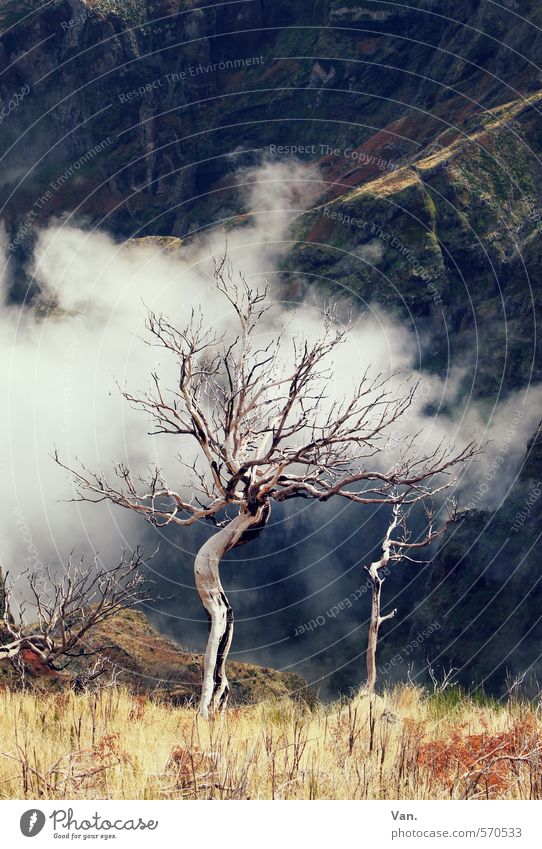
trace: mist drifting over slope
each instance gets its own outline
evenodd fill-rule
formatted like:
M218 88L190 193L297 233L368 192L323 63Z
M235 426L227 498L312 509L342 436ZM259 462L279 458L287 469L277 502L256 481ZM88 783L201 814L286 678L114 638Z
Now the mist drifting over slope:
M113 462L121 461L143 474L153 462L161 466L167 478L183 486L183 467L176 461L180 446L168 438L148 436L149 422L125 402L120 390L126 386L134 395L144 391L152 369L174 381L176 363L163 352L144 344L147 309L167 315L175 325L185 324L193 308L202 308L207 323L230 332L232 308L213 286L211 257L227 249L232 263L255 286L268 280L271 308L265 332L271 337L288 321L288 334L313 338L321 329L320 304L309 294L297 306L284 300L284 287L279 286L278 265L288 245L290 221L316 202L321 186L318 171L297 165L267 163L237 175L246 197L247 217L242 227L221 226L193 236L175 250L165 250L162 242L117 243L103 232L81 230L65 222L40 231L33 258L33 278L40 296L21 305L8 300L9 273L5 274L0 326L4 370L1 377L5 411L1 425L2 504L0 560L12 572L64 563L70 551L98 555L106 563L140 542L148 552L160 544L160 555L151 562L159 587L175 597L151 614L185 644L202 645L206 623L193 588L191 559L209 530L204 525L185 532L153 529L126 511L105 505L74 504L72 483L50 456L55 445L66 464L110 471ZM276 665L290 663L303 672L330 642L329 631L312 648L293 646L296 628L363 583L362 570L378 541L374 516L351 505L302 504L275 511L265 538L228 558L223 577L239 621L233 655ZM367 310L361 316L349 339L333 358L332 397L347 396L358 375L370 364L375 372L391 372L398 387L421 376L419 396L396 435L419 432L420 452L444 439L459 444L475 436L481 443L489 439L484 455L467 471L461 484L467 501L480 479L487 478L506 441L507 448L489 487L475 498L474 507L496 507L520 467L527 440L536 428L542 391L537 387L510 397L490 411L458 400L461 369L437 377L420 372L424 349L418 335L381 311ZM341 619L339 639L355 644L364 621L362 604ZM377 252L362 256L364 262L379 261ZM510 436L510 424L517 409L522 411ZM261 641L262 619L266 640Z

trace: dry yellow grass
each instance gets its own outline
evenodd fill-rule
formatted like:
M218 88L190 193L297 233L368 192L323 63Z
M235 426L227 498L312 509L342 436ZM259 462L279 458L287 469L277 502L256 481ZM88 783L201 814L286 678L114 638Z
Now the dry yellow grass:
M540 742L542 738L542 718L528 706L519 704L480 706L467 699L428 696L418 689L404 686L371 698L362 693L347 703L313 709L286 700L232 709L209 725L197 717L194 709L176 707L113 688L91 695L0 692L0 798L95 799L159 799L184 798L269 799L540 798Z

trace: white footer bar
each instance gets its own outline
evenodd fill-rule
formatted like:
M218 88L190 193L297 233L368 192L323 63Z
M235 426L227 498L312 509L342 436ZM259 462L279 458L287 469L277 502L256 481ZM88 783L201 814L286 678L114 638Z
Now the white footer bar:
M127 846L179 847L218 840L222 849L252 849L268 840L281 849L299 846L362 849L372 840L379 847L459 847L468 846L537 849L542 846L542 802L446 801L273 801L60 801L59 802L0 801L0 845L8 847L45 847L71 844Z

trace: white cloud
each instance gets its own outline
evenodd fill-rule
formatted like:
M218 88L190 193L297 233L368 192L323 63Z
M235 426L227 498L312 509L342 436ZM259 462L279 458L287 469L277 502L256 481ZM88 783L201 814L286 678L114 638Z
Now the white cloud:
M176 444L165 437L149 439L144 416L129 409L117 389L116 380L135 393L144 389L151 369L171 370L173 362L160 351L142 344L147 306L182 325L194 304L203 304L206 320L227 327L231 314L224 299L212 294L209 248L220 254L226 241L223 230L191 241L176 252L165 253L150 245L119 245L106 235L57 225L40 233L34 259L34 274L45 299L53 297L59 308L43 320L29 306L10 305L5 297L0 312L0 344L5 365L0 378L5 407L0 426L0 466L3 472L0 558L5 567L17 572L27 565L64 559L72 548L98 550L104 558L116 558L122 545L135 545L144 533L144 524L126 512L106 506L67 504L59 500L71 496L71 483L49 456L55 444L68 463L79 457L88 467L109 467L112 460L125 460L143 469L154 456L174 475ZM246 225L229 231L227 239L231 260L252 281L259 282L269 273L272 286L278 257L284 248L291 218L312 203L318 191L318 174L297 165L268 164L240 173L238 182L246 184L252 213ZM369 362L377 369L400 371L398 385L412 372L418 355L417 340L390 317L372 311L362 318L350 341L334 353L334 395L346 394ZM455 371L446 381L423 375L420 397L407 420L408 427L421 432L421 442L428 448L444 437L459 443L470 437L477 426L479 439L485 438L481 412L474 404L452 419L424 416L424 406L455 395L461 374ZM512 474L535 424L542 391L535 389L504 468L502 483ZM488 468L518 399L511 398L489 420L488 433L495 443L469 478L469 484ZM313 338L321 332L317 307L306 303L299 307L291 328ZM269 334L281 324L282 307L273 310ZM492 498L502 490L494 486Z

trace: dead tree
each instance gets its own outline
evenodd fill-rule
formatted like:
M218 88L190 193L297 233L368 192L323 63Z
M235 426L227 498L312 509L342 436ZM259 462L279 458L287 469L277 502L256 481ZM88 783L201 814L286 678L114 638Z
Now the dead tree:
M416 551L429 546L445 533L449 526L459 518L456 499L451 500L447 517L436 527L434 514L429 501L429 495L424 491L417 495L415 490L406 494L396 491L392 499L391 516L386 532L382 541L380 557L366 567L371 583L371 610L369 624L366 659L367 673L366 689L371 694L374 690L377 678L376 656L380 626L385 622L394 618L397 613L397 607L383 616L381 612L382 602L382 586L385 579L382 575L388 573L390 562L406 560L417 563L425 563L412 556ZM412 539L408 526L409 513L417 502L423 502L426 519L423 532L419 537ZM455 485L455 478L446 482L438 489L450 489Z
M449 487L454 469L474 455L474 444L458 449L442 443L425 455L419 453L415 436L402 440L400 451L390 449L390 432L413 403L417 386L407 383L398 396L391 374L371 375L369 367L358 377L348 398L332 399L333 369L330 359L335 349L347 340L353 325L341 325L333 307L324 311L320 336L312 342L300 333L288 343L285 329L269 333L267 288L253 289L225 258L215 262L214 272L217 294L227 300L237 328L224 334L206 325L201 310L193 310L186 326L179 328L162 314L148 313L149 342L170 352L177 366L175 385L166 386L163 375L153 373L145 395L123 394L131 405L147 414L153 425L152 434L164 434L179 440L179 448L197 453L194 460L180 457L191 479L172 487L158 467L146 478L138 477L125 463L116 464L113 474L68 466L55 454L55 460L73 476L77 500L100 502L105 500L140 514L156 526L189 526L206 519L216 529L195 557L195 584L209 619L209 635L204 660L200 712L203 717L225 704L229 692L225 665L233 634L233 612L220 580L219 565L225 554L266 527L272 503L297 498L325 501L337 497L365 505L394 504L400 496L403 506Z
M20 600L18 620L13 616L11 601L14 586L9 584L9 573L2 587L1 609L7 612L2 621L2 638L0 642L0 658L18 662L26 649L48 667L62 671L75 658L82 658L98 654L102 648L94 648L87 640L96 628L123 610L150 599L150 584L142 570L143 561L138 549L129 557L123 556L115 566L109 569L99 566L96 558L92 568L87 568L82 559L76 563L69 560L63 573L57 576L48 569L26 576L24 572L18 579L27 578L27 588Z
M0 621L6 620L11 620L11 615L7 598L5 577L1 565L0 567Z

